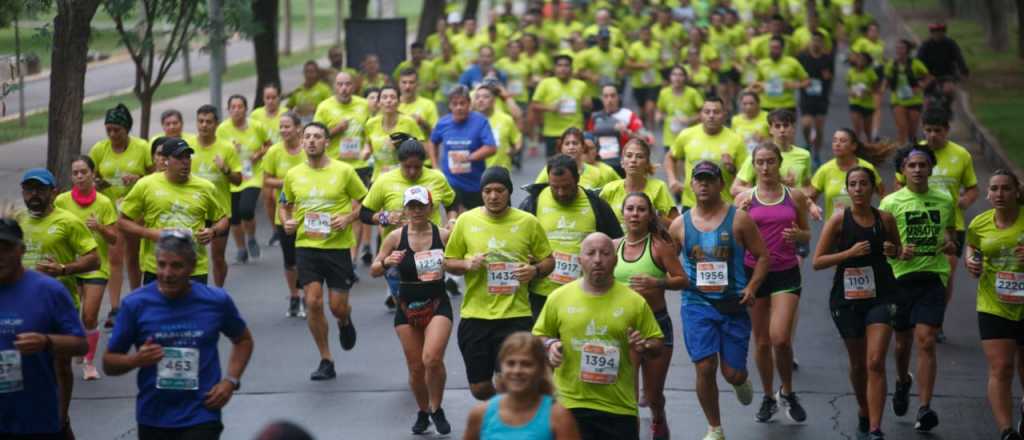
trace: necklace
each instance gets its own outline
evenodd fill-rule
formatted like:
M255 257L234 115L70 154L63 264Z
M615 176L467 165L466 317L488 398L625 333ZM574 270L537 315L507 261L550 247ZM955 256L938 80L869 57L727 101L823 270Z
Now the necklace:
M646 241L647 237L651 234L648 233L639 239L635 241L626 240L626 244L629 246L640 244Z

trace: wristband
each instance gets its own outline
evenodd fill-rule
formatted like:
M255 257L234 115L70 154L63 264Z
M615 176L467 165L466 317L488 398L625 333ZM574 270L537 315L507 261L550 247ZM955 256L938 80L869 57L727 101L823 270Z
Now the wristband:
M557 342L560 340L552 338L545 341L544 346L546 351L549 351L551 346L552 346Z
M383 211L378 214L378 219L379 225L383 226L387 226L389 223L389 214L387 211Z

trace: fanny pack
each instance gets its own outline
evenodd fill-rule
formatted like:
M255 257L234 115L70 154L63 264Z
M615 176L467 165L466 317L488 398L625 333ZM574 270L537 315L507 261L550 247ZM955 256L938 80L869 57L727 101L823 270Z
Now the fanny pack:
M733 315L741 313L746 310L746 306L740 303L741 298L734 295L732 295L719 299L710 298L697 290L695 289L691 291L695 291L700 297L706 301L720 313L724 315Z
M429 323L435 314L440 304L440 299L436 298L430 300L409 302L403 300L399 300L399 305L409 324L417 328L425 328Z

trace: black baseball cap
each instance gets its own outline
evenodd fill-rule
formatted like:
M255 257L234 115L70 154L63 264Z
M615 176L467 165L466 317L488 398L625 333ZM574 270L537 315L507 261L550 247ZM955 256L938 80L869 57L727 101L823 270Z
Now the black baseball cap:
M23 232L18 223L14 219L8 218L0 218L0 241L15 243L21 243L23 240Z
M164 156L171 157L179 157L186 154L192 155L195 151L190 147L186 141L180 138L166 138L161 149Z
M722 180L723 176L720 167L712 161L703 160L698 162L694 167L692 175L695 179L701 176L711 176Z

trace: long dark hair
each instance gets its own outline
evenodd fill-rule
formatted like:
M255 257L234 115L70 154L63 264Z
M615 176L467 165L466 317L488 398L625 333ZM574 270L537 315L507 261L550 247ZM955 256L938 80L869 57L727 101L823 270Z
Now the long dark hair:
M630 192L623 200L622 206L620 206L620 210L624 210L625 204L630 198L637 197L644 200L651 215L650 219L647 226L651 236L666 242L671 243L672 241L670 234L665 228L662 223L659 215L655 208L651 199L645 192Z
M903 39L897 43L905 46L908 53L906 61L902 64L902 72L899 71L898 67L900 67L899 63L895 60L892 61L892 67L890 76L888 77L889 87L892 91L897 91L898 77L901 73L906 76L909 86L913 88L917 86L918 81L913 71L913 62L915 58L912 53L915 46L913 42Z

